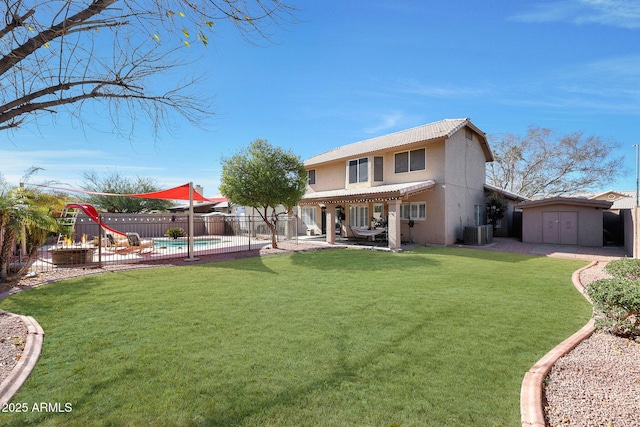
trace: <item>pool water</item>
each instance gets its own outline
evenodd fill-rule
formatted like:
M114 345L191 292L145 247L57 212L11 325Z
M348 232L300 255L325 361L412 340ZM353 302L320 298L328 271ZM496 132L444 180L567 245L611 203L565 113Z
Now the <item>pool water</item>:
M188 247L188 238L180 238L176 239L170 238L159 238L154 240L154 247L157 248L165 247L168 248L173 248ZM215 245L223 240L219 238L207 238L205 239L194 239L194 248L200 248Z

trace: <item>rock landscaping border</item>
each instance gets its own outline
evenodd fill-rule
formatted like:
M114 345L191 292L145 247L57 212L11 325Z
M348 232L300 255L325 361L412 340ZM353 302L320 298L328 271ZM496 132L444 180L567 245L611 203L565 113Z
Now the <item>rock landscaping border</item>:
M27 333L24 348L18 361L6 378L0 384L0 408L10 401L26 380L35 366L41 353L44 336L44 331L36 320L32 317L13 314L14 313L2 312L10 316L20 318L27 328Z
M567 354L572 350L581 342L593 334L595 330L594 321L592 318L585 326L557 346L540 359L525 375L522 383L520 404L521 410L521 417L522 427L546 427L546 423L543 402L543 382L556 361ZM573 273L572 277L572 281L577 290L590 302L590 300L584 291L584 288L580 280L580 273L585 270L592 267L597 264L597 261L593 261L588 265L580 269Z

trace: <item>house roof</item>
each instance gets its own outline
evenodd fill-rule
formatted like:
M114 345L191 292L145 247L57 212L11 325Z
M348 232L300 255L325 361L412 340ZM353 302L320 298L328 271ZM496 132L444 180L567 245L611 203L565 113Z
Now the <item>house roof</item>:
M461 118L459 119L447 119L402 131L354 143L336 148L309 158L304 162L305 166L309 166L316 165L345 158L351 158L359 155L386 150L390 148L399 147L419 142L433 140L450 137L465 126L468 127L478 135L487 163L494 160L493 155L487 141L485 133L471 123L470 118Z
M636 205L636 190L630 191L609 190L601 193L585 192L575 193L565 197L568 197L581 199L604 200L612 202L611 210L630 209L634 208Z
M625 194L625 193L613 190L609 190L609 191L604 192L593 195L591 195L587 198L592 199L594 199L614 201L620 199L627 197L629 197L629 194Z
M508 199L510 199L516 201L526 201L530 200L530 199L524 196L514 193L508 191L492 185L488 184L484 184L485 189L491 191L496 192L502 195Z
M429 190L435 186L435 181L431 180L425 181L384 185L351 189L341 189L315 192L305 194L298 204L338 203L371 200L390 200L404 198L422 192Z
M200 202L193 204L194 212L200 213L203 212L208 212L212 209L217 208L228 208L231 202L227 201L217 202ZM191 205L187 204L181 204L168 208L168 211L173 212L181 212L188 211Z
M633 209L636 205L636 191L619 191L609 190L609 191L597 194L588 198L593 199L613 201L613 206L609 209L615 210L626 209Z
M608 209L612 206L613 203L609 201L603 200L588 199L571 197L553 197L549 198L529 201L523 202L518 204L517 207L524 209L536 207L540 207L554 205L567 205Z

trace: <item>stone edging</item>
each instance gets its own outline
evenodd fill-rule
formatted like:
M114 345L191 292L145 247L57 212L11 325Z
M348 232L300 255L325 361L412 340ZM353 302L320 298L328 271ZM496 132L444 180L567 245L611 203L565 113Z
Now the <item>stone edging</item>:
M525 375L522 383L520 403L522 427L545 427L546 425L543 407L543 382L555 362L575 348L580 342L589 337L595 330L594 321L592 318L587 324L574 334L561 343L540 359ZM592 261L589 265L580 269L573 273L572 277L572 281L577 290L590 302L592 302L584 292L584 288L580 280L580 273L585 270L595 265L597 261Z
M7 314L21 319L27 328L27 333L24 350L20 359L5 379L0 385L0 407L9 402L28 377L38 361L41 352L44 336L44 331L35 319L30 316L17 315L12 313L4 312Z

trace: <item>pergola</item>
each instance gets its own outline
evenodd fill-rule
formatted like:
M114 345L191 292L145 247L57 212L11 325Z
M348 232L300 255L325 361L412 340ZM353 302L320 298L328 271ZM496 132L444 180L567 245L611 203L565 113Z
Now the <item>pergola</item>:
M326 207L326 224L333 224L335 220L335 208L343 204L364 203L386 203L388 210L388 245L391 250L397 250L401 248L401 219L400 206L402 202L410 197L433 189L437 183L432 180L415 182L383 185L359 188L330 190L307 193L300 200L299 205L314 205ZM330 244L335 244L335 233L326 233L326 241Z

